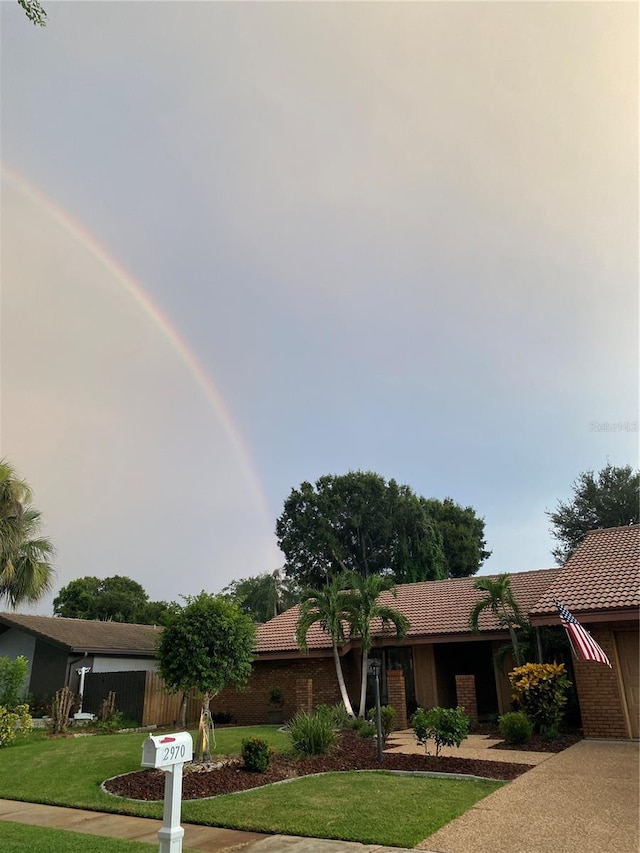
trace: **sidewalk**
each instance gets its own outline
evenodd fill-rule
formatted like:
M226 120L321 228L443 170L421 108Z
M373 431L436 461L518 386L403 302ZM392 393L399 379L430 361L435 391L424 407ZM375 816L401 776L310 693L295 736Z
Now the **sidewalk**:
M0 840L2 831L1 820L67 830L76 832L149 843L157 846L161 821L157 820L14 801L0 799ZM288 853L402 853L403 849L341 841L266 834L186 824L182 824L185 831L183 850L204 853L277 853L284 851Z

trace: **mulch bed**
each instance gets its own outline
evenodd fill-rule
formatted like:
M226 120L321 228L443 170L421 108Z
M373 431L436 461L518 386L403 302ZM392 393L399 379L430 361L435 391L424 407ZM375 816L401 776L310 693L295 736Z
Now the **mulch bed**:
M555 741L549 741L538 734L532 735L531 739L528 743L520 745L508 745L504 741L488 748L495 750L509 750L530 751L550 753L558 753L582 740L582 734L575 733L562 733ZM501 737L498 733L495 737Z
M531 765L457 758L394 754L385 753L382 766L378 763L375 741L361 738L350 731L341 735L337 747L328 755L305 758L275 754L266 773L253 773L243 769L241 759L235 757L225 760L222 766L210 765L188 765L183 780L183 800L192 800L245 790L288 779L324 772L380 769L410 771L430 771L473 775L503 780L513 779L530 769ZM130 773L107 781L104 786L110 793L137 800L163 800L165 773L159 770L147 769Z

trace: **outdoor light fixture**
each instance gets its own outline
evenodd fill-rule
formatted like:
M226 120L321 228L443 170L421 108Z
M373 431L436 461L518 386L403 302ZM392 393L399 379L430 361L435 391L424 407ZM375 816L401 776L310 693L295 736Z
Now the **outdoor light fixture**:
M381 718L380 697L380 676L382 669L382 665L380 660L376 658L372 658L369 662L369 667L371 672L375 679L376 722L378 762L383 763L383 744Z

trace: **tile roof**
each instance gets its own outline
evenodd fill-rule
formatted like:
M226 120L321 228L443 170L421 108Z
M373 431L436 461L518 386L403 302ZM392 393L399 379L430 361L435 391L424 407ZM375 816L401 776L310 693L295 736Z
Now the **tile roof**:
M621 527L601 529L589 532L581 544L562 569L557 578L531 610L531 616L558 615L552 601L555 597L575 615L593 613L612 612L640 607L640 524Z
M155 656L157 642L162 629L154 626L112 622L95 621L13 613L0 613L0 630L3 626L22 630L73 651Z
M406 615L410 622L408 637L439 637L465 634L470 635L469 614L474 605L484 594L474 588L475 577L469 577L398 585L395 599L391 592L383 593L380 602L394 607ZM296 606L258 627L256 653L297 652L295 633L300 607ZM511 574L511 587L517 601L524 612L528 611L562 570L557 568L531 571ZM316 623L309 631L307 641L310 652L331 649L331 640ZM504 631L491 613L484 612L480 618L479 625L481 631ZM374 636L393 635L393 629L388 629L383 635L382 624L372 624Z

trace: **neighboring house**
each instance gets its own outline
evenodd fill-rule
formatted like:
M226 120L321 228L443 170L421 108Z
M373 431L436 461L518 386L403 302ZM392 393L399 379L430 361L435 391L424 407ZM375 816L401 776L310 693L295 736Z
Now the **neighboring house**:
M574 672L585 737L639 738L640 705L640 648L639 625L640 590L640 525L625 526L591 531L529 613L535 626L558 624L558 616L553 599L566 606L606 652L613 668L589 661L574 661Z
M90 667L92 673L155 672L157 668L156 650L160 629L152 626L8 613L0 613L0 656L16 657L21 654L27 659L29 667L24 692L39 698L52 697L61 687L68 686L77 694L80 678L78 671L81 667Z

